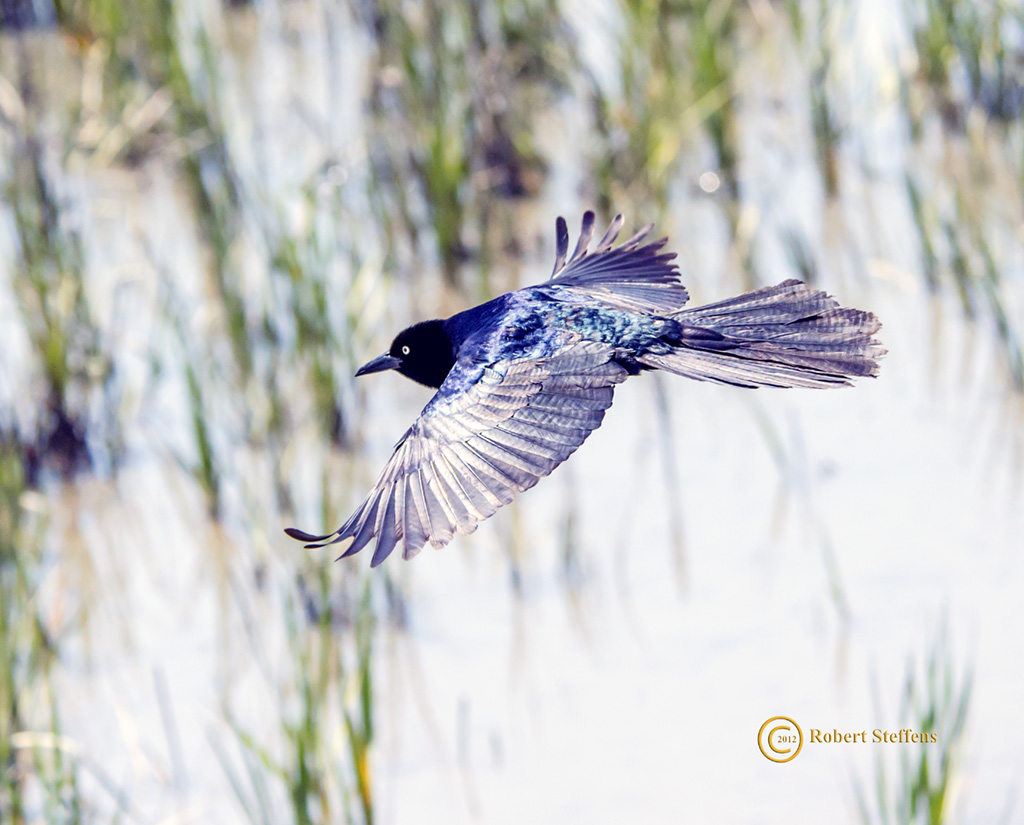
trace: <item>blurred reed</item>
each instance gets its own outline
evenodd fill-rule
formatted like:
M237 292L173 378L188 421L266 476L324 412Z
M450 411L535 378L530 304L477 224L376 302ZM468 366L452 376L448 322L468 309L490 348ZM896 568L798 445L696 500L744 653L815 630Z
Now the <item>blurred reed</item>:
M855 785L861 822L866 824L875 823L902 825L941 825L958 820L955 809L956 794L961 784L959 772L972 694L973 670L958 667L953 658L948 637L943 629L931 647L924 662L908 661L897 719L900 728L935 737L935 742L900 748L895 765L885 758L892 750L880 749L876 758L873 799L860 781Z
M0 807L5 821L17 825L32 821L83 822L84 804L79 791L78 767L74 754L60 744L63 739L57 700L51 681L51 670L58 657L60 640L52 636L37 596L43 565L45 523L36 514L40 511L38 496L29 490L17 434L10 431L7 423L0 425Z
M367 575L348 579L341 585L322 564L315 570L300 573L282 596L286 648L292 659L280 671L263 673L280 707L279 730L253 729L227 706L223 711L236 743L233 747L215 732L210 739L247 820L256 823L374 822L374 805L371 758L374 735L374 640L378 622L373 601L373 580Z

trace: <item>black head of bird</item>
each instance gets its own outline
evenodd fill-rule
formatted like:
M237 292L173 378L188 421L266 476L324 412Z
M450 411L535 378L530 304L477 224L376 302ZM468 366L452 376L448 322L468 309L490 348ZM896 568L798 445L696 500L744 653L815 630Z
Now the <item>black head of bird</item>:
M362 366L354 375L359 376L382 371L393 370L425 386L439 389L455 363L452 342L445 330L442 320L431 320L416 324L400 332L395 338L387 352Z
M404 435L371 492L351 517L335 532L317 536L289 527L287 534L314 547L352 540L342 556L352 555L375 540L372 567L381 563L402 541L404 558L414 557L427 543L442 548L458 533L466 534L569 457L600 424L618 383L643 371L659 369L694 379L748 388L767 387L829 388L850 384L850 378L875 375L884 350L874 335L882 325L872 313L842 307L825 293L793 280L700 307L684 308L688 295L670 253L662 252L666 239L644 244L650 225L622 244L613 246L623 222L618 215L591 254L588 250L594 229L594 214L587 211L574 252L568 255L568 232L564 219L556 221L556 261L551 280L506 294L451 317L419 323L397 334L388 352L359 369L357 376L391 369L438 391Z

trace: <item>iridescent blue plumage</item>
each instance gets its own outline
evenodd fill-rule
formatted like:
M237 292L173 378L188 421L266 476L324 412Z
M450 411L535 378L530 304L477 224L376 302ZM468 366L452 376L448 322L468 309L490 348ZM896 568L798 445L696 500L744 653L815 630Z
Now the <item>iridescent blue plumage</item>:
M696 309L684 309L689 294L679 282L673 254L661 252L666 240L643 244L649 226L618 247L612 246L623 223L619 215L591 255L588 250L594 227L594 213L587 212L573 256L568 256L568 232L561 217L556 227L557 253L553 277L543 284L518 290L448 318L420 323L398 334L387 353L364 366L356 375L391 369L438 390L401 441L364 504L334 533L318 537L290 528L290 536L304 541L332 543L353 539L343 556L351 555L376 539L372 565L379 564L403 541L405 559L417 554L427 542L442 547L457 533L466 533L563 462L602 421L616 385L643 370L662 369L693 378L746 387L768 386L821 388L849 384L849 377L875 375L883 350L873 336L881 325L871 313L842 308L825 294L794 280Z

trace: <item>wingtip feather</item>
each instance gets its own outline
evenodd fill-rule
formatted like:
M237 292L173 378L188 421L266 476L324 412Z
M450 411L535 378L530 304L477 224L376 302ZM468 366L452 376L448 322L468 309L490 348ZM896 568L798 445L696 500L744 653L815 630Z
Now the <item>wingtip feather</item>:
M294 540L308 543L315 542L322 542L334 535L333 533L318 535L311 534L293 527L284 528L284 533Z

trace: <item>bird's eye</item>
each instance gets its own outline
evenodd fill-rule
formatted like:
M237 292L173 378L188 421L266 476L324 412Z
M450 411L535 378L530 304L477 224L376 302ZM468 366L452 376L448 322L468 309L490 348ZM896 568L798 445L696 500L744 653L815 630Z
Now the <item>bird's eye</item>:
M404 345L401 350L403 355L409 355L410 353L410 349L408 345Z

